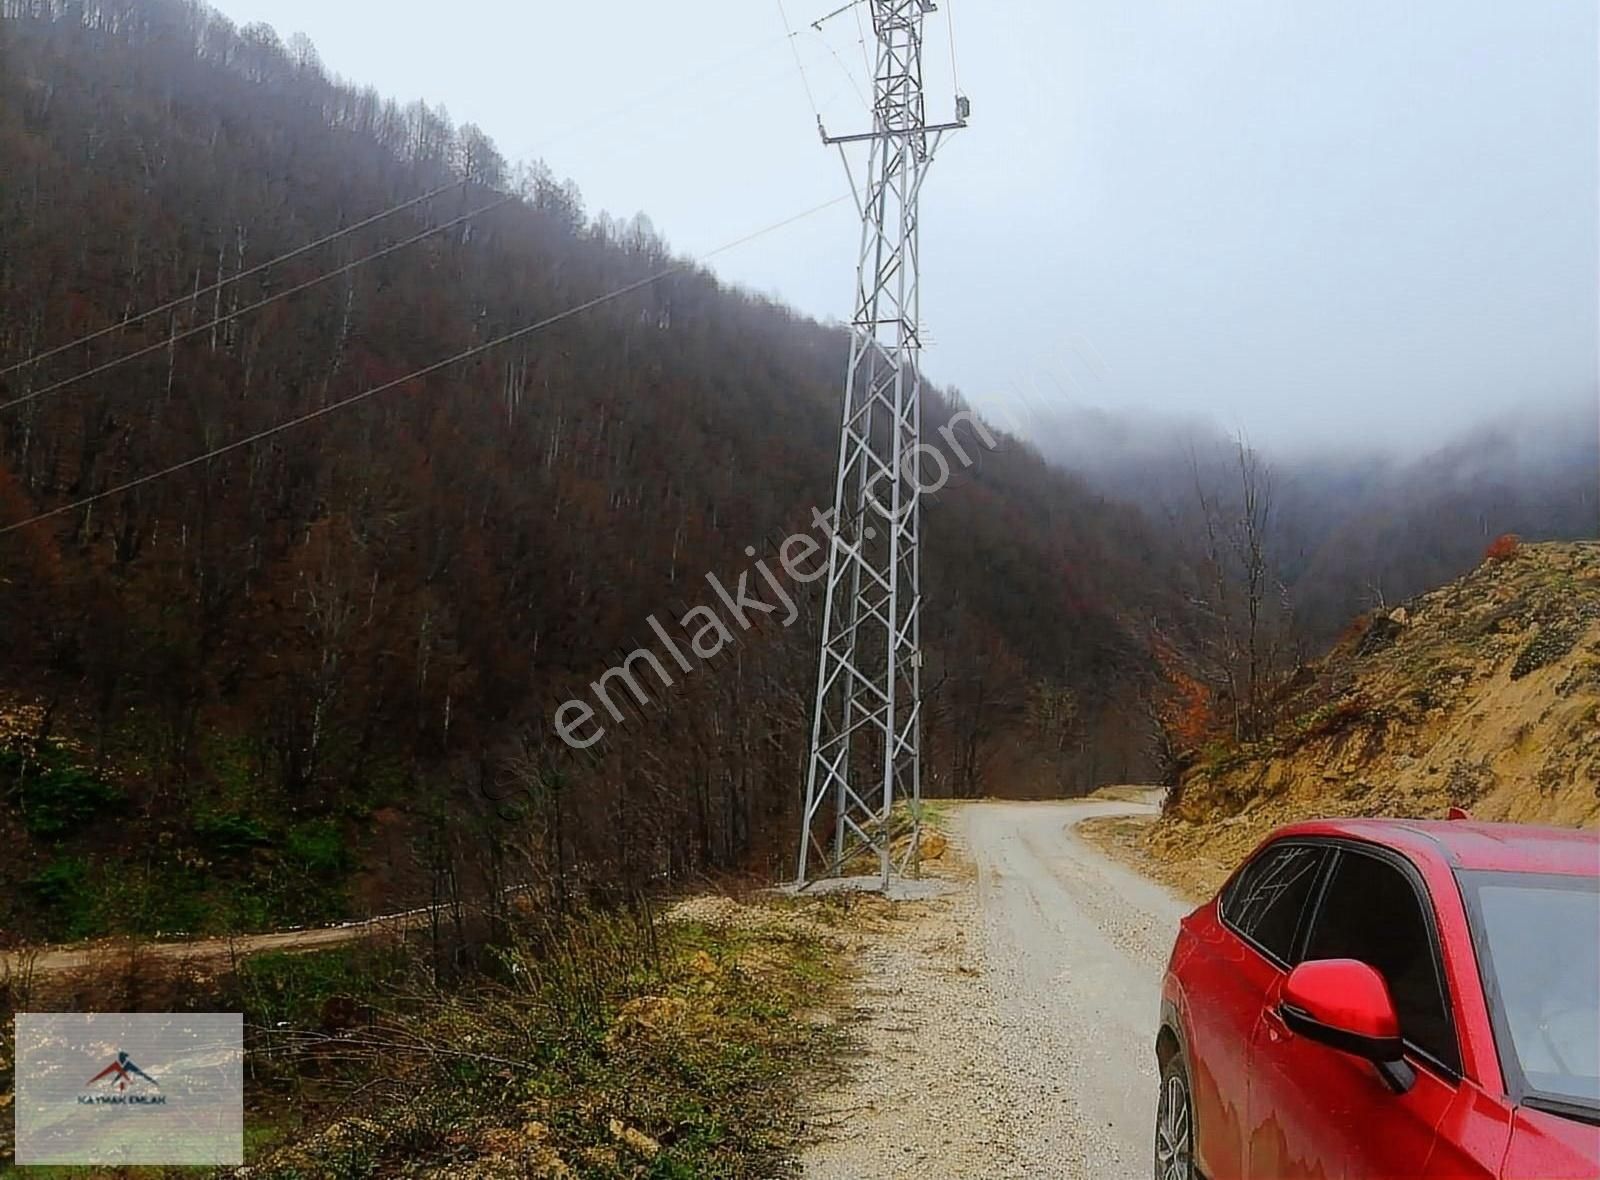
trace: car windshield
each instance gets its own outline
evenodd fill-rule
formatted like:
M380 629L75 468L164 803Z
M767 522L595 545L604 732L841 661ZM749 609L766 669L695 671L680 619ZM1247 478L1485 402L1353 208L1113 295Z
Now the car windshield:
M1468 874L1466 883L1473 898L1474 931L1485 980L1495 1012L1496 1037L1508 1084L1523 1091L1523 1096L1600 1109L1600 883L1591 878L1495 873Z

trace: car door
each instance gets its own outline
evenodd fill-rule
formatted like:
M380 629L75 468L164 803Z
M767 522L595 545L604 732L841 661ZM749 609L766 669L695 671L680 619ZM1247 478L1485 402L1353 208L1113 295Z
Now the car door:
M1304 912L1313 896L1327 852L1321 845L1281 841L1266 845L1237 875L1219 898L1217 921L1201 927L1197 948L1185 966L1187 1054L1195 1116L1197 1161L1203 1174L1215 1180L1235 1180L1245 1173L1244 1136L1248 1094L1249 1042L1264 1001L1282 981Z
M1463 1116L1463 1105L1475 1106L1480 1096L1461 1084L1458 1043L1438 947L1435 917L1420 875L1402 857L1374 847L1344 844L1336 848L1297 955L1304 961L1346 958L1366 963L1382 973L1394 1000L1415 1082L1398 1095L1371 1063L1291 1033L1278 1013L1283 980L1265 996L1251 1040L1248 1154L1248 1175L1266 1180L1449 1176L1459 1180L1496 1175L1493 1143L1487 1139L1480 1160L1470 1148L1438 1143L1437 1126Z

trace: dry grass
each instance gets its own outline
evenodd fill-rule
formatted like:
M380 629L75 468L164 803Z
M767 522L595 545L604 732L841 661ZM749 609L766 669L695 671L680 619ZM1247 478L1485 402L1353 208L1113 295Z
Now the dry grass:
M799 1097L806 1075L831 1059L838 1035L831 1022L812 1019L813 1010L835 1001L842 961L824 937L828 925L797 908L707 899L681 905L659 924L595 915L569 927L555 943L547 938L503 950L503 983L449 996L412 997L402 1020L379 1019L361 1034L355 1053L377 1056L406 1079L403 1091L381 1087L372 1101L264 1160L258 1176L383 1175L399 1166L463 1177L534 1176L595 1178L772 1177L789 1174L800 1135ZM302 1060L318 1049L313 1041L286 1046ZM351 1044L348 1034L333 1042L337 1050Z
M1165 788L1142 785L1115 785L1100 788L1091 794L1090 798L1095 800L1159 806L1165 796Z
M1 984L12 1008L43 1003L67 1010L150 1010L216 1005L245 1012L252 1102L247 1114L247 1155L255 1178L352 1177L404 1174L654 1180L709 1176L766 1180L792 1173L803 1130L800 1095L835 1060L844 1038L834 1017L857 930L886 919L868 899L756 902L709 898L682 904L664 919L644 911L589 914L527 926L497 947L489 963L447 988L433 985L411 951L356 947L298 955L268 954L211 977L171 975L173 964L130 947L105 952L84 972L38 977L19 964ZM9 1046L0 1035L0 1106L10 1091Z

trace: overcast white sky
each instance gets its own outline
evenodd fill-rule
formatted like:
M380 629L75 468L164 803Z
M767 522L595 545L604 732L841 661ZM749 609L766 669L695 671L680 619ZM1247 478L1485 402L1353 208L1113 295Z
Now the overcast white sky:
M974 101L974 125L947 146L924 189L924 309L932 343L926 368L988 409L1065 401L1206 416L1271 445L1437 438L1479 417L1540 400L1598 397L1600 318L1600 20L1594 0L956 0L928 22L931 114L948 118L954 88L945 16L954 16L960 86ZM510 160L539 156L581 186L591 211L646 212L675 249L696 254L848 190L837 157L822 149L776 0L698 0L691 4L493 0L456 7L418 0L220 0L228 15L311 35L330 70L405 100L420 96L486 128ZM847 316L858 226L847 203L721 258L718 273L825 317ZM794 39L831 131L865 127L865 68L853 14ZM843 0L783 0L799 28Z

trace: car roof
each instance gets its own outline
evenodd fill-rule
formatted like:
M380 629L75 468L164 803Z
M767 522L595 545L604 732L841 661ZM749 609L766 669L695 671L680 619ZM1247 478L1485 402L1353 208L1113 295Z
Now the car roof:
M1290 835L1348 838L1391 847L1417 860L1437 860L1454 870L1515 872L1600 877L1600 831L1466 820L1342 819L1307 821L1279 829L1275 837Z

